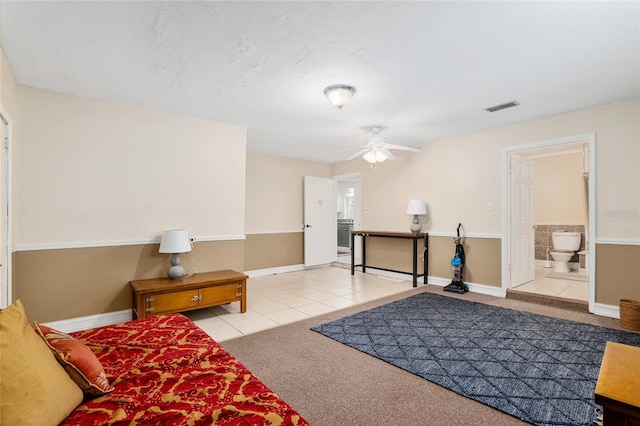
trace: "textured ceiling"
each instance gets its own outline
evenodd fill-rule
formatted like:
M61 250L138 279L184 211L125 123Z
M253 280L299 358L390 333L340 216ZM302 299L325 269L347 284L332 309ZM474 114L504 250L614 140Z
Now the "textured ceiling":
M248 151L327 162L343 161L351 152L338 150L364 144L370 128L378 124L389 143L419 146L431 141L640 96L640 2L430 2L319 2L301 1L291 2L31 1L1 1L2 46L18 84L146 107L248 127ZM358 93L341 111L332 106L322 93L325 86L338 83L354 84ZM516 99L521 106L489 114L484 108Z

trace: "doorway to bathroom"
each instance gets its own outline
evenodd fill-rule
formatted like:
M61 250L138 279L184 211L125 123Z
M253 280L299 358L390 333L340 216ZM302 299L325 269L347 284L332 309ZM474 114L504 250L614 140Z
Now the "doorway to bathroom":
M503 281L502 286L504 296L508 290L571 301L588 302L589 310L593 311L594 293L594 247L589 245L589 238L594 235L595 219L595 187L594 183L595 157L595 135L588 134L503 149ZM561 262L554 261L552 235L558 231L574 232L580 234L580 246L568 262L569 272L562 272Z
M343 265L350 265L351 261L351 254L354 249L351 245L351 231L360 229L361 217L361 177L360 173L335 176L334 178L336 189L336 198L337 242L337 258L336 263ZM359 253L358 249L355 253ZM357 240L356 244L360 243Z

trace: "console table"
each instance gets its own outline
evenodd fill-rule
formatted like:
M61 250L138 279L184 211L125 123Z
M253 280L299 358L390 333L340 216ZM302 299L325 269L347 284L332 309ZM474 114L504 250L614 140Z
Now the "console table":
M427 284L428 268L428 262L427 258L428 248L428 233L409 233L395 232L373 231L365 231L359 230L351 232L351 245L352 249L351 256L351 275L354 275L355 267L362 267L362 273L366 272L366 268L376 269L381 270L412 275L413 279L413 287L417 287L417 278L423 276L423 283ZM367 265L366 260L366 240L371 237L376 238L388 238L407 239L412 240L413 255L412 264L413 265L412 272L402 271ZM362 263L356 265L355 262L354 244L356 235L362 237L362 245L361 249ZM418 274L418 240L424 240L424 246L423 252L424 254L423 273Z
M606 345L595 390L595 402L603 406L603 426L620 425L636 426L640 425L640 369L640 348L609 341Z
M179 312L203 308L240 301L242 313L246 312L246 285L247 275L231 270L222 270L222 271L199 273L177 279L162 278L139 280L129 282L133 292L133 318L145 318L151 315Z

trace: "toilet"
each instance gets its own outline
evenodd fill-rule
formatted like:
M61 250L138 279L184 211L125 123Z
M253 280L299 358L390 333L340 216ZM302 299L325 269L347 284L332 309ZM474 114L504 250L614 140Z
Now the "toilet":
M581 234L578 232L572 232L561 230L552 233L552 237L553 249L549 252L554 260L554 271L557 272L566 273L570 272L568 263L574 255L577 250L579 250L581 242Z

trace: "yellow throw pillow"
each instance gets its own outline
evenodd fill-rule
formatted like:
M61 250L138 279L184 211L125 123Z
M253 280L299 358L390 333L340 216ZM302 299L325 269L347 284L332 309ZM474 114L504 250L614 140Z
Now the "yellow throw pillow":
M66 418L71 411L80 404L83 398L82 390L76 385L56 359L46 344L36 333L28 322L22 303L18 301L0 312L0 425L56 425Z

